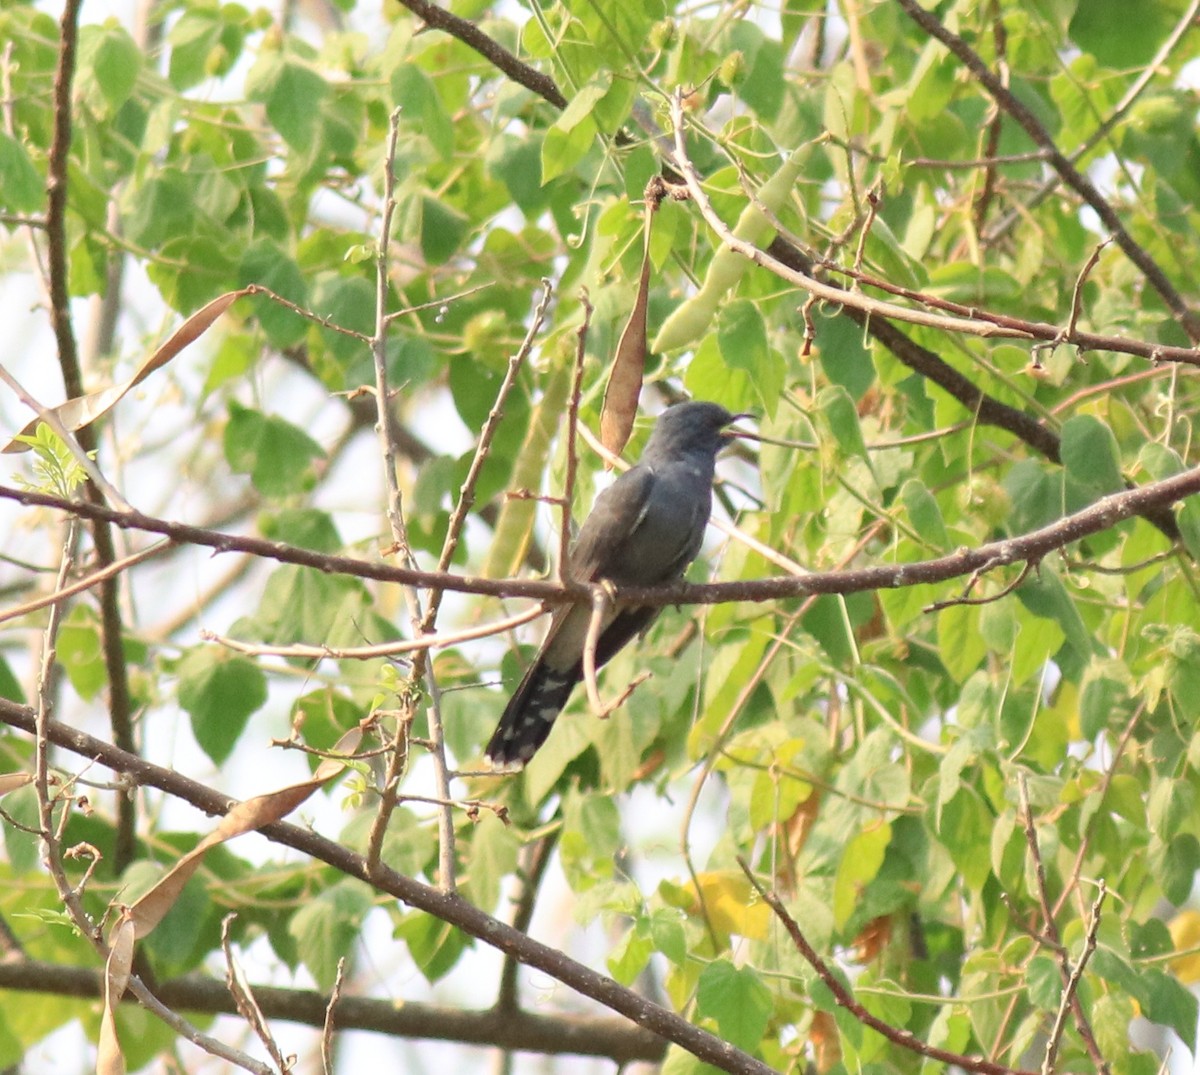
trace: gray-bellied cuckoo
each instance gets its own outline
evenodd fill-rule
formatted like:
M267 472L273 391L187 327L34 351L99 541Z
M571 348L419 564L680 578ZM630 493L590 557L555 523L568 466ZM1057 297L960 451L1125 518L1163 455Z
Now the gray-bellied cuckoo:
M739 416L711 402L686 402L670 407L660 415L639 461L598 496L569 557L570 577L579 582L609 581L617 585L648 586L679 579L699 551L710 514L716 455L732 435L725 428ZM543 645L507 705L486 749L486 757L496 769L519 769L543 743L574 688L583 679L583 653L592 611L585 604L562 605L554 614ZM611 610L598 638L594 661L597 669L654 620L658 607L628 607Z

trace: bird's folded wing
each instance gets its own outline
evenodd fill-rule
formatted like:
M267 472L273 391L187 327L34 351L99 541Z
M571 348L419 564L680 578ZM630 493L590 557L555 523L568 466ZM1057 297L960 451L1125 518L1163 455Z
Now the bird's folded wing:
M578 581L595 581L606 576L614 553L629 539L645 516L655 482L654 472L646 467L636 466L619 477L616 482L598 496L592 511L582 527L570 559L571 576Z

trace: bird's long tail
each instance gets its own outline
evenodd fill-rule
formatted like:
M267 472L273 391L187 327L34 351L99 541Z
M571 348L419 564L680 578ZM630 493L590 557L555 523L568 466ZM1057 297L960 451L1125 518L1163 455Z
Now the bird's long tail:
M492 766L499 769L522 767L546 740L556 718L566 704L575 685L579 681L578 664L565 670L553 668L542 654L527 670L519 686L510 699L484 753Z
M568 640L574 632L561 630L550 634L542 651L528 669L505 709L485 751L486 758L495 769L520 769L547 739L557 717L565 706L575 685L583 679L582 660L579 651L580 642ZM632 638L645 629L661 610L654 608L636 607L621 610L602 632L596 647L596 668L601 667ZM585 629L587 615L585 611L581 616Z

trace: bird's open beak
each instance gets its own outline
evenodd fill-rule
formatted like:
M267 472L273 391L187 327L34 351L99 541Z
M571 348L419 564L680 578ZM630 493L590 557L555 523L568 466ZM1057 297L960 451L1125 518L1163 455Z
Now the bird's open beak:
M758 440L757 434L749 431L733 428L728 424L721 432L721 436L727 439L743 439ZM731 423L744 419L757 419L757 415L749 412L736 414L730 420Z

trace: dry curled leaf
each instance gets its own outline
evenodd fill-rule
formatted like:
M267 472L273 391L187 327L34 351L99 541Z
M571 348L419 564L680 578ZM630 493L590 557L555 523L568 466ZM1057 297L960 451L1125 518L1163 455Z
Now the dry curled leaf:
M309 780L236 804L225 816L215 829L189 852L148 891L131 906L129 913L136 927L137 939L144 938L155 928L174 904L180 893L211 848L232 838L257 829L286 817L327 781L342 771L347 763L344 757L325 758ZM331 754L349 756L356 750L361 740L361 729L355 728L341 737Z
M50 410L66 430L75 432L88 426L104 415L131 390L154 372L166 364L198 338L239 298L249 293L249 287L218 296L186 319L170 337L146 359L132 377L121 384L102 389L66 401ZM3 448L3 453L17 453L29 450L30 446L15 438ZM17 436L30 436L43 419L40 415L29 422Z
M604 394L600 423L601 443L615 455L619 455L629 439L637 412L647 357L647 330L648 296L651 265L650 244L653 217L661 198L653 179L646 190L643 259L634 306L620 338Z
M18 789L32 782L33 778L32 774L25 772L16 772L12 773L0 774L0 796L4 795L10 792Z
M127 986L132 965L135 936L135 927L131 916L126 911L114 928L109 940L110 949L105 969L103 1008L98 1045L96 1070L98 1075L124 1075L126 1069L115 1026L115 1010Z

